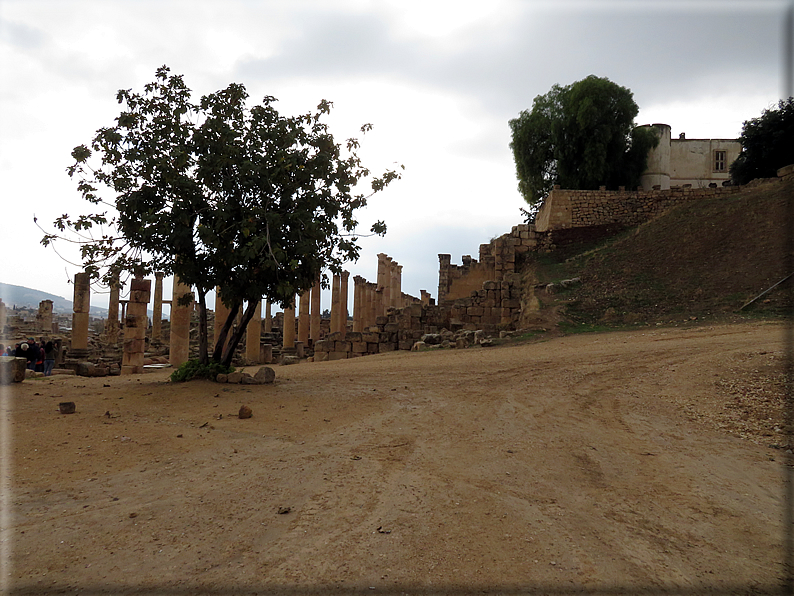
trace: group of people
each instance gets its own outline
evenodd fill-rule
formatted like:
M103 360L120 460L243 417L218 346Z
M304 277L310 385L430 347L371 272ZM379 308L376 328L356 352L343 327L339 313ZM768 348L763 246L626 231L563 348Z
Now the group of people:
M37 372L43 372L45 376L51 376L54 367L56 356L56 347L52 341L45 341L43 337L39 343L36 343L35 338L30 337L27 342L18 343L12 348L11 346L5 347L0 343L0 353L7 356L22 357L27 359L27 368Z

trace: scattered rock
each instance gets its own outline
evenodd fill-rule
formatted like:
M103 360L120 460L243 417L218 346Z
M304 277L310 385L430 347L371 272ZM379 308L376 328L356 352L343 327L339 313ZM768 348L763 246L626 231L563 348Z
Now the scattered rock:
M243 372L242 375L241 380L241 384L259 384L257 380L251 375L248 373Z
M288 365L297 364L300 362L300 358L296 356L288 355L283 355L282 358L281 364L284 365Z
M59 410L61 414L71 414L75 412L76 406L74 402L60 402L59 405Z
M485 338L480 341L480 346L485 347L489 347L494 345L493 340L489 338Z
M277 513L282 515L290 513L292 509L289 506L285 507L281 506L283 507L279 507Z
M437 345L442 343L443 339L441 334L434 333L422 334L421 341L428 345Z
M250 407L246 405L242 405L244 406L241 406L239 411L238 416L240 419L244 419L251 418L252 416L252 411Z
M256 373L254 378L259 382L263 384L269 384L274 382L275 378L275 371L271 368L266 366L262 366Z
M485 337L485 331L483 330L478 330L474 332L474 342L472 342L476 345L481 343L481 342Z
M240 372L232 372L227 375L227 382L231 384L239 384L241 381L242 377L242 373Z
M220 373L216 375L216 379L215 379L217 383L227 383L228 381L228 375L223 373Z
M422 351L422 350L427 348L427 344L423 341L418 341L413 344L411 351Z

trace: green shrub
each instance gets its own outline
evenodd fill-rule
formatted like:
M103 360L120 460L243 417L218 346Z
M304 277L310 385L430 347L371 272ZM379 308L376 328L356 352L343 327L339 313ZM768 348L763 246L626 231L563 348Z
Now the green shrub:
M208 365L203 365L197 360L188 360L179 366L177 370L172 373L170 378L172 382L183 382L191 380L195 378L214 380L218 374L228 374L234 371L234 367L226 366L218 362L212 361Z

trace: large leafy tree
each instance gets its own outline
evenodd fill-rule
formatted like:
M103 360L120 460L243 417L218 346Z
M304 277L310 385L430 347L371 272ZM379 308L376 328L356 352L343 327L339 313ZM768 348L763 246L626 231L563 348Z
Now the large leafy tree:
M794 164L794 96L785 100L781 100L776 107L764 110L760 117L751 119L744 122L740 139L742 149L739 156L730 166L730 175L734 184L744 184L756 178L775 177L778 169L787 165Z
M287 307L297 294L311 288L324 268L339 273L344 262L358 258L355 211L366 205L368 196L383 189L400 174L390 170L374 178L357 157L358 140L349 138L344 147L337 143L321 118L331 110L331 103L322 100L315 112L288 118L277 113L273 96L248 109L246 88L235 83L194 103L181 75L172 75L164 65L142 93L120 90L116 100L125 107L112 126L98 130L89 146L79 145L72 153L74 164L67 169L84 198L95 205L106 204L109 211L71 218L67 213L55 221L57 232L43 237L45 246L70 231L79 235L85 270L107 282L123 271L175 273L183 283L196 287L200 314L200 353L203 364L211 358L228 365L259 300L263 297ZM224 289L221 298L230 311L218 342L209 356L205 295L216 286ZM227 334L245 302L241 324L226 343ZM370 233L385 234L385 224L376 221ZM363 194L356 189L366 179L372 189Z
M631 91L608 80L591 75L586 78L567 86L554 85L548 93L535 97L531 110L522 111L517 118L509 121L512 134L511 148L514 156L520 192L530 206L536 206L550 191L555 183L569 189L595 189L603 185L613 190L620 186L634 187L639 183L640 176L646 168L648 151L659 143L655 133L648 128L637 128L634 122L638 109Z

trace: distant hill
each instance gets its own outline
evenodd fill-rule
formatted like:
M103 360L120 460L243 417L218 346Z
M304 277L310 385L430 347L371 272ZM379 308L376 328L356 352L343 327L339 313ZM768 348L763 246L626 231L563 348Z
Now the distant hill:
M41 291L21 286L6 284L0 282L0 297L8 308L15 306L20 307L26 306L34 308L38 308L39 303L44 300L51 300L53 303L53 309L55 313L71 313L73 310L73 302L62 297L54 295ZM91 314L98 317L106 317L108 312L106 308L98 307L92 305L90 309Z

